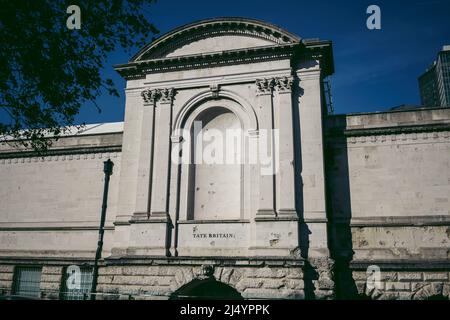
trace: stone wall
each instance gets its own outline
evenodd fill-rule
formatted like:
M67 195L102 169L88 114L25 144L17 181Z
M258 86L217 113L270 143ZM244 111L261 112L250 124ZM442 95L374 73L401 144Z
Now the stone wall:
M266 258L257 259L201 258L125 258L123 259L107 259L103 261L99 269L97 292L97 299L115 300L120 299L168 299L182 289L198 280L214 280L233 288L245 299L334 299L334 286L330 260L323 260L305 261L301 259L290 259ZM79 265L87 265L85 261L54 261L50 264L44 259L32 261L12 261L7 264L0 264L0 294L12 294L13 288L14 266L38 265L42 266L40 286L40 298L45 299L59 299L64 268L70 264Z
M111 177L106 225L106 240L112 238L113 223L115 219L119 176L120 176L121 145L122 133L62 137L41 157L28 151L13 148L2 144L0 148L0 197L2 205L0 207L0 256L31 257L43 256L92 257L96 245L102 201L104 179L103 162L110 158L115 163L114 172ZM106 241L104 248L107 253L112 241Z
M40 289L42 293L41 296L42 298L53 299L59 299L60 287L62 282L63 272L63 266L43 266L42 270L41 277Z
M372 299L381 300L420 300L440 298L445 298L450 299L450 284L449 280L450 272L446 271L424 271L417 270L415 271L393 271L381 272L380 285L373 287L367 284L367 276L366 271L355 271L353 274L358 292L362 296Z
M450 249L450 109L422 109L336 116L326 118L326 156L328 203L330 222L330 249L339 266L338 273L340 292L344 297L366 294L371 298L392 299L417 299L427 297L429 292L447 292ZM351 273L351 265L357 263L377 265L381 261L390 265L382 274L382 288L366 292L366 269ZM407 270L412 262L420 263L421 267L411 272L395 270ZM445 263L438 272L434 272L435 263ZM392 265L397 268L392 272Z
M301 265L294 261L287 262L281 261L252 261L244 260L222 264L217 260L163 260L153 260L150 265L118 265L102 267L99 271L98 292L118 294L111 296L105 295L104 298L116 299L123 295L132 295L142 299L168 299L171 294L195 279L204 279L208 277L204 272L205 266L210 266L212 271L209 276L235 289L245 298L264 299L305 299L305 289L303 271Z
M13 283L14 271L14 265L0 265L0 294L9 294L11 291Z
M353 250L355 260L379 259L449 259L450 232L450 109L421 109L410 111L404 111L328 117L327 122L327 172L329 217L333 224L333 238L334 251L346 251L347 256Z

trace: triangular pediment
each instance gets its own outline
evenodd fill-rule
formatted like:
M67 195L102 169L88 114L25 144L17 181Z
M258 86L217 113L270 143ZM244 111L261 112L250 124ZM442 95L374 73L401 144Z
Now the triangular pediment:
M239 18L216 18L218 19L205 20L194 23L178 28L156 40L145 47L133 57L131 61L139 61L187 56L197 55L243 49L283 45L296 43L300 42L300 38L297 36L271 24L255 20Z

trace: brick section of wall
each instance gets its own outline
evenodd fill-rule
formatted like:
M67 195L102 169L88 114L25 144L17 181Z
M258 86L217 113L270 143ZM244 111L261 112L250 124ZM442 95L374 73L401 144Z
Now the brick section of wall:
M133 295L135 299L168 299L173 292L195 279L202 279L202 266L197 266L182 265L177 266L108 266L100 268L97 291L104 293L102 299L126 299L129 295ZM240 292L244 298L305 299L303 273L300 268L265 266L266 267L215 266L213 275L216 280L228 285Z
M12 290L13 283L14 267L13 265L0 265L0 295L6 294L10 294Z
M60 284L61 285L63 270L63 266L43 266L42 270L40 287L41 291L41 297L47 299L59 299Z
M427 271L381 272L381 279L379 288L368 289L366 281L367 277L366 272L362 271L354 271L353 276L359 295L367 296L372 299L383 300L409 300L413 299L422 300L437 296L443 296L450 300L450 272L444 271Z

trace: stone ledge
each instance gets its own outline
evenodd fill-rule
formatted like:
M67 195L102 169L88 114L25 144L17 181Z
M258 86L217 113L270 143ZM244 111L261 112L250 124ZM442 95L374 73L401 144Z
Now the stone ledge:
M304 265L304 259L298 259L275 257L194 257L172 257L150 256L120 256L116 257L112 256L105 259L105 265L109 266L112 265L153 265L157 266L184 265L195 265L200 266L206 264L210 264L216 266L251 266L258 267L266 265L281 267L300 267Z
M376 265L380 267L383 272L383 270L402 271L428 271L435 270L450 271L450 260L428 260L424 261L418 260L419 261L409 260L374 260L372 261L354 261L350 262L350 269L356 271L361 270L365 271L368 267L372 265Z
M353 212L353 219L339 218L337 217L330 221L332 224L337 225L343 224L344 225L349 225L352 227L410 227L433 226L450 226L450 216L446 215L432 215L428 216L424 215L420 216L395 216L373 217L357 217L358 213Z

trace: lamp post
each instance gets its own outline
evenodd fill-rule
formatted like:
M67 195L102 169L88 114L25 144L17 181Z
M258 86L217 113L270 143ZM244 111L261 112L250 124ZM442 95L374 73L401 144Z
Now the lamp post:
M96 253L95 257L93 273L90 299L95 301L95 295L97 286L98 270L98 263L101 256L102 249L103 245L104 229L106 214L108 195L110 176L112 175L114 163L109 159L106 161L104 161L104 166L103 171L105 176L102 207L100 223L99 230L99 236L98 240Z

